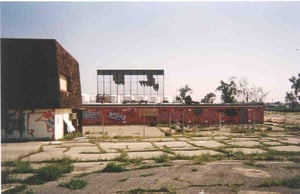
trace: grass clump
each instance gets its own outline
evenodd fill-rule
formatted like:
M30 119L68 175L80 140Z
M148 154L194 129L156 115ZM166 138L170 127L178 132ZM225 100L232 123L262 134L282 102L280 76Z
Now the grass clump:
M152 158L154 159L156 163L164 163L169 161L170 159L169 155L167 154L161 154L160 156Z
M69 133L65 135L64 135L63 139L66 140L71 140L78 137L83 137L82 133L79 132L79 131L76 131Z
M278 186L282 186L292 188L299 189L300 187L300 177L299 175L291 178L286 178L276 181L268 181L261 183L263 184L258 185L259 187L263 187Z
M33 168L31 167L29 162L27 161L25 162L19 161L14 164L16 164L14 170L13 168L12 173L30 173L34 172Z
M69 173L73 170L74 167L72 165L68 164L50 164L52 165L48 165L39 169L38 169L36 174L24 180L25 183L30 184L42 184L49 181L53 181L56 180L64 174Z
M108 163L107 166L100 172L122 172L126 171L126 167L123 166L119 164L114 163L116 162L110 162L112 163Z
M87 185L87 182L82 180L76 179L72 179L69 182L65 183L61 183L59 186L74 190L79 190L83 188Z

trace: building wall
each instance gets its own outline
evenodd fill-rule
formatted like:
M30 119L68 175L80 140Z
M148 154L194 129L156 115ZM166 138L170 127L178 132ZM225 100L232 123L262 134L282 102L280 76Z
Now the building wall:
M8 126L9 126L7 130L1 129L1 138L5 140L20 139L34 140L39 139L60 139L64 137L65 132L72 132L76 130L72 125L70 115L72 113L72 109L41 109L33 111L29 111L9 110L9 117Z
M55 121L54 122L55 111L52 109L44 109L42 110L36 110L33 112L29 111L9 110L8 130L2 130L2 139L54 139Z
M83 113L83 125L101 125L103 122L107 125L145 124L158 123L158 124L181 123L193 125L193 124L208 125L217 125L220 121L224 124L242 124L257 123L255 124L263 123L263 105L233 106L221 106L223 105L215 106L174 106L170 105L166 106L132 106L128 105L110 106L92 106L82 105L86 109Z
M67 91L64 91L60 90L60 107L63 108L81 107L82 100L81 97L80 75L79 70L79 65L77 61L57 42L56 43L56 56L57 60L58 74L61 75L61 74L67 77L68 78L67 85L68 83Z

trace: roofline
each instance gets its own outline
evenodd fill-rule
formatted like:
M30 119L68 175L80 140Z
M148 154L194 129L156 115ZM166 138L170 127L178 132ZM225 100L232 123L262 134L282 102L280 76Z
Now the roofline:
M91 103L87 104L82 104L82 107L263 107L265 106L261 103L256 103L238 104L234 103L216 104L189 104L191 105L183 104L164 103L160 104L129 104L131 103L125 104L110 104L94 103Z

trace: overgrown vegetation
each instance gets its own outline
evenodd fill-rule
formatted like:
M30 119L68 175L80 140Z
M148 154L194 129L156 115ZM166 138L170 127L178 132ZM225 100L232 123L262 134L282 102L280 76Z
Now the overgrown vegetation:
M83 188L87 185L87 182L82 180L76 179L71 179L70 181L65 183L61 183L59 186L68 188L69 189L75 190L79 190Z
M69 173L73 170L74 167L72 165L68 164L49 164L51 165L44 166L37 170L36 174L24 180L25 183L30 184L43 184L46 182L50 181L54 181L56 180L64 174Z

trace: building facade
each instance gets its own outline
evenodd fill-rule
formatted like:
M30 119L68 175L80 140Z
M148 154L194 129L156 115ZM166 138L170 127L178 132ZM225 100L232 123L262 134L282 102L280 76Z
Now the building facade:
M103 104L87 104L82 106L86 109L83 112L83 125L123 125L146 124L181 124L193 126L194 125L203 125L236 124L262 124L264 120L264 108L262 104L198 104L193 105L177 104Z
M70 55L55 39L1 39L1 73L2 71L1 81L1 139L58 139L62 138L64 134L77 130L81 130L82 126L81 119L81 93L79 65L75 58Z

